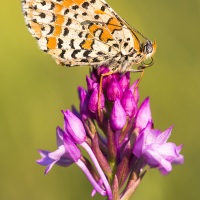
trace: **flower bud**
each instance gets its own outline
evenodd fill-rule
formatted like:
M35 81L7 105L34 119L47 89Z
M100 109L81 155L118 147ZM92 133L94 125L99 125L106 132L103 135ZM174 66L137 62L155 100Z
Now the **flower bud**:
M130 90L125 90L123 96L121 100L122 107L123 107L125 111L127 116L131 117L135 115L137 106L132 93Z
M65 111L67 112L62 111L64 115L65 122L64 123L64 128L67 133L74 143L80 144L84 142L86 138L86 133L82 123L80 119L76 116L69 110Z
M132 91L134 98L134 99L136 103L137 104L139 100L139 92L138 87L136 87L138 83L139 80L137 80L131 85L130 90Z
M89 100L89 96L87 92L84 88L80 87L78 87L78 91L80 100L80 112L81 116L84 116L82 117L87 118L89 116L90 112L88 108Z
M111 112L110 121L111 128L115 131L122 129L125 126L126 122L126 114L121 104L119 99L118 98L115 102Z
M87 76L86 79L88 91L89 94L91 94L95 87L96 88L98 85L99 84Z
M128 72L122 76L119 81L119 84L122 89L123 93L125 91L128 86L129 88L130 80L130 72Z
M115 78L112 78L107 88L107 96L108 100L113 101L113 102L117 99L121 99L122 95L122 90L119 84Z
M135 122L135 126L137 129L138 127L140 131L141 130L145 128L149 122L152 122L151 112L150 107L150 103L149 98L146 98L141 105L138 111Z
M98 92L99 92L98 89L100 87L96 87L93 91L93 92L90 97L89 102L89 108L91 112L96 113L98 109L98 97L99 99ZM103 108L105 103L105 99L103 94L102 92L100 99L100 109L101 109Z

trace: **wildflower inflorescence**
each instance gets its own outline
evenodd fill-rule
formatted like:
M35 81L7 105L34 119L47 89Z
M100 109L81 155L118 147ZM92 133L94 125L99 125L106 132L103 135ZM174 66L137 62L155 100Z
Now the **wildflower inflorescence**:
M172 126L163 132L154 128L153 122L151 114L149 98L145 99L139 107L138 104L139 98L138 83L138 79L130 86L130 72L123 74L118 73L105 76L102 83L102 93L98 102L100 87L99 83L101 75L108 72L108 68L103 66L92 71L90 77L86 77L87 85L87 90L82 87L78 88L80 103L80 109L79 113L76 109L63 111L64 119L64 129L58 127L56 132L58 149L53 152L38 150L42 158L37 160L38 164L46 166L46 172L47 174L54 164L67 167L75 162L85 174L94 188L91 194L93 197L98 191L102 196L106 196L108 200L128 200L134 192L145 174L149 168L156 168L164 175L169 173L172 169L172 164L182 164L184 159L180 152L183 145L177 146L173 143L167 142L172 130ZM86 150L88 157L83 156L80 146Z

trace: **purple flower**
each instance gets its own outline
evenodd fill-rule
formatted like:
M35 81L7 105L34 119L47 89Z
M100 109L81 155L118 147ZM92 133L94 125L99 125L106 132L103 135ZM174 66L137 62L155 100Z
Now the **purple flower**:
M72 152L68 147L68 151L65 147L71 142L64 139L64 131L59 127L58 126L56 135L57 137L57 145L58 149L56 151L52 152L51 152L44 150L39 150L39 152L42 157L41 159L37 160L37 163L44 166L47 166L45 173L48 173L55 163L56 164L62 166L67 167L72 164L80 158L81 154L79 149L73 147Z
M106 195L106 191L100 187L98 183L97 183L89 170L84 162L83 163L84 159L82 158L81 152L78 148L70 139L67 134L65 134L58 126L57 131L57 142L58 148L55 152L51 152L44 150L39 150L39 152L42 157L41 159L37 160L37 163L41 165L46 166L45 174L48 173L53 166L55 164L66 167L74 163L76 163L85 174L88 179L93 186L95 190L104 196ZM82 162L81 157L83 160Z
M162 132L158 130L152 129L152 124L148 123L145 129L144 128L140 134L139 132L139 135L135 143L133 150L133 154L139 158L143 158L145 163L149 165L154 168L158 168L163 175L165 175L169 173L172 169L172 163L181 164L185 161L184 160L183 156L179 154L182 147L182 145L178 146L177 146L173 143L167 141L170 136L172 129L171 127L162 133Z
M63 111L64 117L64 131L57 127L57 143L58 149L52 152L41 150L39 152L42 158L37 161L40 165L46 166L46 174L51 169L54 164L66 167L74 163L82 170L93 187L92 196L94 196L97 192L103 196L107 196L108 200L118 199L121 200L128 200L135 191L146 172L144 167L148 165L152 168L157 168L163 174L168 174L172 169L172 164L182 164L184 159L180 152L183 145L177 146L171 142L167 142L171 133L172 127L163 132L153 128L153 121L151 113L149 97L145 99L140 106L138 104L139 100L138 79L130 87L130 73L120 74L121 73L110 74L107 67L103 66L93 70L90 75L90 77L86 77L87 85L87 90L79 86L78 91L80 102L80 114L73 106L73 113L69 110ZM81 153L84 149L84 155ZM101 96L98 95L101 91Z

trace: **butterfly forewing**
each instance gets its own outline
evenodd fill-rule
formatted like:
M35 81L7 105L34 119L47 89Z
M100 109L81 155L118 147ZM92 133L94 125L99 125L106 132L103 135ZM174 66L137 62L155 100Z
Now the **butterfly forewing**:
M127 71L134 62L133 54L140 51L140 42L124 20L118 16L118 15L104 0L23 0L22 2L23 12L27 26L32 35L38 40L39 47L44 51L52 55L56 62L63 65L70 66L88 65L95 66L99 66L106 63L110 69L114 71Z

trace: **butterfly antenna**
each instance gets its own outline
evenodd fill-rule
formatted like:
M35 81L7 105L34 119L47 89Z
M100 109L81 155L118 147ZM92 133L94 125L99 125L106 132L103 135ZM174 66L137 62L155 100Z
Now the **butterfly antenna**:
M136 29L134 27L130 26L130 29L134 32L135 32L145 39L149 41L149 39L147 38L140 32Z

